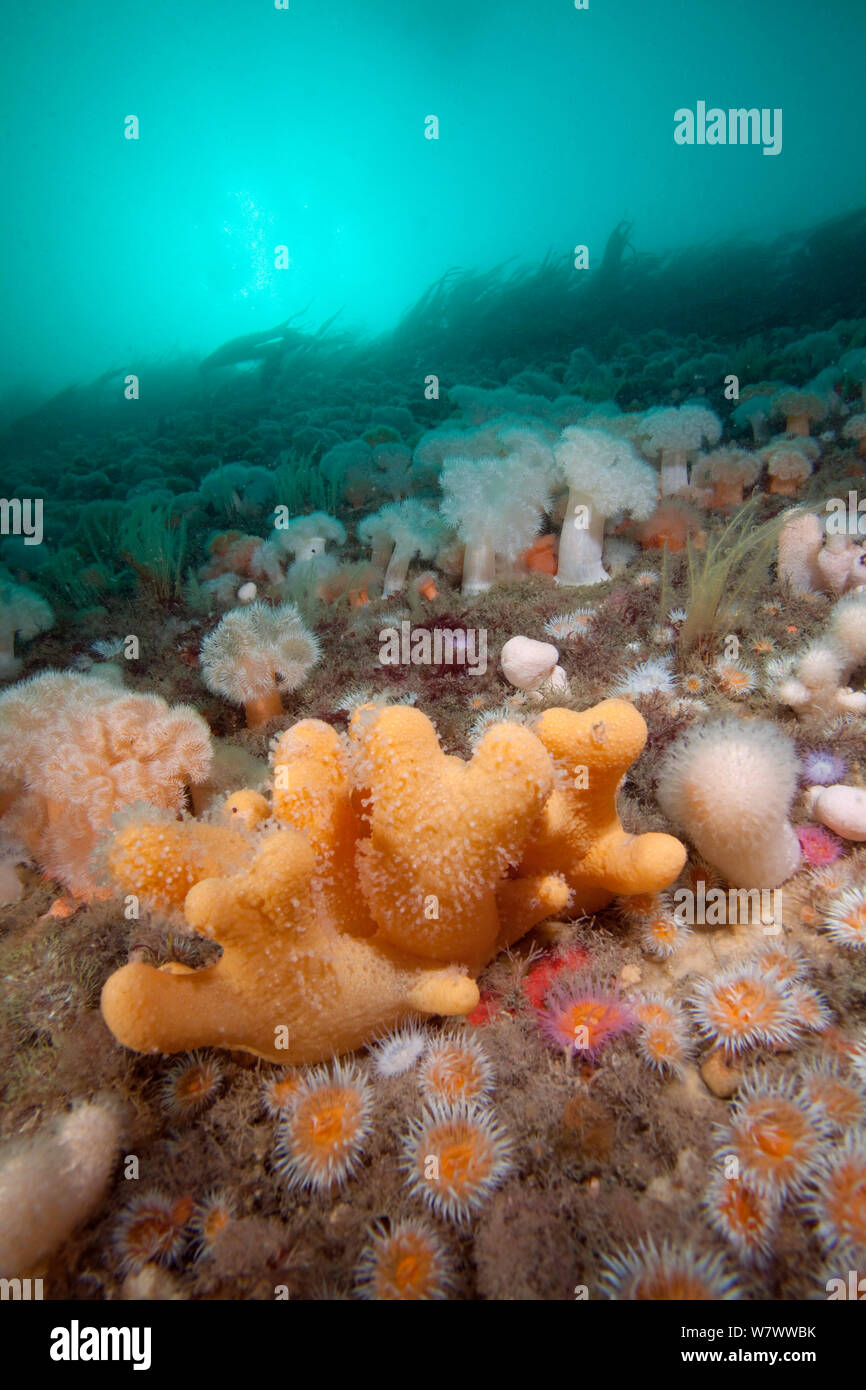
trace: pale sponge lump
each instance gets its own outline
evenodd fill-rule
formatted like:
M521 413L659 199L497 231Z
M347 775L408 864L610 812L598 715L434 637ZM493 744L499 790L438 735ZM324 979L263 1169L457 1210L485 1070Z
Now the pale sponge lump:
M658 776L658 800L665 814L683 830L702 857L737 888L776 888L797 871L801 848L788 816L798 785L799 762L792 741L776 726L766 721L745 721L729 718L694 727L671 746L661 763Z
M45 1128L24 1142L7 1146L0 1156L0 1279L25 1278L55 1252L79 1226L96 1213L107 1192L120 1151L123 1124L120 1109L112 1102L98 1099L76 1106L53 1127Z

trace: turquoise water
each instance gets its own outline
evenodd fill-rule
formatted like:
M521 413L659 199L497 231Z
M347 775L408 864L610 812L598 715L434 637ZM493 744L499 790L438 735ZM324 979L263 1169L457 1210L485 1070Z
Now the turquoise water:
M270 324L309 305L306 322L315 325L342 309L341 323L366 334L386 330L429 283L453 265L486 269L510 258L531 262L585 243L596 265L613 224L630 219L635 250L655 253L739 234L765 239L851 209L863 198L866 94L857 66L866 24L859 0L821 7L804 0L641 3L636 0L590 0L584 11L565 0L453 0L409 8L400 0L291 0L289 9L219 0L203 5L156 0L128 14L107 0L78 1L8 16L1 59L3 207L0 211L4 325L0 387L6 407L144 357L207 352L225 339ZM760 146L677 146L673 112L702 100L709 105L783 111L780 156L762 157ZM425 117L439 117L439 140L425 139ZM139 118L139 139L123 138L129 115ZM275 247L287 246L288 268L275 269Z

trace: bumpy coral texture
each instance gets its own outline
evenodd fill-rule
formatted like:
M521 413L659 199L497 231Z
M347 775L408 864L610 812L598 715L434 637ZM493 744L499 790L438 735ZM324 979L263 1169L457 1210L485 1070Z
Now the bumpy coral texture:
M123 892L136 895L150 909L173 915L183 908L186 895L196 883L207 877L240 869L253 853L251 841L241 830L233 827L133 814L117 831L109 848L107 859L111 877Z
M89 895L96 889L90 858L115 812L139 802L178 812L183 808L185 785L205 780L212 759L208 726L194 710L185 706L170 707L157 695L130 693L107 681L71 673L49 671L18 684L0 696L0 805L3 833L24 844L47 874L59 879L76 894Z
M216 964L195 972L176 965L164 970L137 961L126 965L109 978L102 993L103 1015L118 1040L139 1052L176 1052L211 1045L242 1049L272 1061L294 1065L317 1061L359 1047L381 1028L388 1028L415 1011L462 1015L478 1004L475 982L457 967L436 965L340 932L320 914L311 885L316 869L314 853L304 837L288 830L266 834L248 871L225 878L208 878L191 889L184 908L190 926L220 943L224 952Z
M311 1063L354 1048L414 1013L464 1014L476 1006L479 995L471 975L551 912L587 910L591 901L666 886L681 869L685 850L669 835L626 836L615 815L616 785L647 737L644 722L628 702L610 701L580 716L559 709L542 716L540 738L518 724L493 725L469 762L442 752L432 724L421 712L405 706L358 709L353 716L347 748L329 725L305 719L284 734L275 747L272 818L262 824L264 802L251 823L235 828L237 853L257 856L238 871L200 881L187 894L184 909L187 924L223 945L220 961L197 972L132 962L109 979L103 993L103 1014L118 1040L137 1050L170 1052L211 1045L241 1048L282 1063ZM113 852L123 860L126 891L136 891L135 864L148 901L158 898L170 841L178 858L162 897L176 899L177 887L198 873L216 840L180 826L162 838L145 825L131 841L120 831ZM557 754L590 764L589 790L561 791L568 834L544 838L555 770L544 739ZM530 841L539 845L532 874L510 878Z
M315 891L321 910L338 929L360 937L372 935L377 928L364 903L355 860L361 824L353 800L346 754L338 734L332 727L318 720L303 720L282 735L274 751L273 813L278 820L307 837L316 857Z
M611 699L580 713L563 709L549 709L539 719L536 732L557 766L557 784L521 861L520 878L527 881L549 873L562 873L572 891L571 915L595 911L619 895L660 891L674 881L685 863L685 849L675 837L659 833L630 835L622 827L616 811L616 793L627 769L643 749L647 738L647 724L629 701Z
M552 770L542 745L528 730L516 724L496 724L486 733L470 763L442 753L433 725L422 712L405 706L357 713L351 727L356 784L364 789L370 836L360 847L358 865L365 896L382 938L411 952L480 967L496 952L500 928L495 895L498 882L517 858L552 786Z

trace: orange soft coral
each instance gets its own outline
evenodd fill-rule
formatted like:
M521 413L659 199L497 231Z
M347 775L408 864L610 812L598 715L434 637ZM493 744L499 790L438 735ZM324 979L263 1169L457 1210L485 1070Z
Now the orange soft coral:
M645 746L648 726L630 701L611 699L580 713L564 709L547 709L536 725L537 736L553 758L558 771L557 784L520 862L520 879L533 879L553 873L563 875L573 893L570 914L596 911L618 894L652 893L667 887L679 874L687 857L684 846L672 836L656 833L633 836L623 830L616 811L616 792L627 769Z
M359 820L352 796L345 750L334 728L318 720L303 720L282 735L274 751L273 811L276 818L291 828L305 834L317 858L316 889L322 911L337 928L356 936L369 936L377 929L364 904L355 863L356 842L359 834Z
M183 808L185 784L204 781L211 761L209 728L195 711L185 706L170 708L160 696L129 693L108 680L67 672L48 671L12 687L0 696L0 801L4 805L3 830L12 838L22 842L47 874L59 879L76 894L87 896L97 890L90 859L114 813L139 801L177 813Z
M193 972L177 966L159 969L136 960L111 975L102 992L102 1008L106 1023L120 1042L138 1051L171 1053L209 1046L237 1048L282 1064L298 1065L352 1050L414 1013L467 1014L479 1001L477 986L461 969L423 960L338 932L319 909L313 887L317 861L305 837L289 831L278 831L264 837L250 869L235 876L204 879L189 892L184 909L189 926L221 943L223 954L215 964Z
M191 887L206 877L240 869L253 854L252 840L238 827L197 822L193 820L179 821L153 813L143 815L137 811L130 814L113 838L107 853L107 866L114 882L121 891L139 898L146 907L171 915L179 912Z
M417 709L401 706L378 710L367 706L356 712L349 732L354 746L355 780L367 812L369 836L359 848L358 866L362 887L381 939L415 954L479 967L494 955L501 930L495 895L498 882L517 859L552 786L552 769L542 746L528 730L516 724L494 725L485 735L470 762L443 753L431 721Z
M103 994L104 1015L119 1041L140 1050L176 1051L206 1045L236 1046L284 1063L318 1061L360 1045L413 1011L458 1014L474 1009L479 995L469 976L550 913L592 911L618 894L653 892L675 879L686 857L681 843L667 835L628 836L617 819L614 796L623 774L646 742L646 725L630 702L610 700L580 715L560 708L542 714L537 736L520 724L502 723L489 729L470 762L443 753L430 720L413 708L362 706L352 717L348 747L329 725L305 719L282 736L274 751L273 817L257 793L238 792L225 803L232 834L222 872L192 886L183 905L187 924L222 943L221 961L198 972L133 962L110 979ZM154 898L153 880L174 905L184 873L188 884L218 847L213 827L176 826L168 834L182 863L168 890L164 855L153 853L143 866L141 829L131 846L120 834L113 853L132 868L124 887ZM254 849L256 859L232 865Z

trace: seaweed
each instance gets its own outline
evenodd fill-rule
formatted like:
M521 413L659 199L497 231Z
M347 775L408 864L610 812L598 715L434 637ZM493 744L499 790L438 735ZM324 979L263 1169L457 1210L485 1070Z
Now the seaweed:
M687 546L687 616L679 632L679 655L685 656L696 650L707 657L721 635L746 616L748 602L766 583L779 532L791 514L789 510L755 527L754 522L761 499L753 498L731 518L720 531L707 540L705 548L700 549L690 540ZM662 599L666 599L667 583L662 581Z
M144 498L133 502L127 511L119 531L118 544L122 558L135 570L141 585L159 601L164 602L180 597L182 590L183 561L186 550L187 532L185 521L176 517L167 506Z

